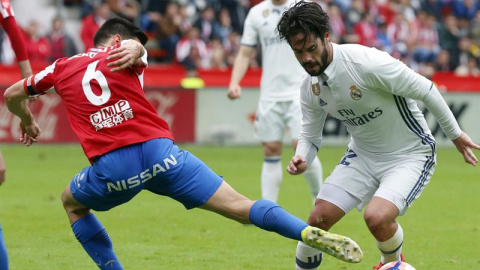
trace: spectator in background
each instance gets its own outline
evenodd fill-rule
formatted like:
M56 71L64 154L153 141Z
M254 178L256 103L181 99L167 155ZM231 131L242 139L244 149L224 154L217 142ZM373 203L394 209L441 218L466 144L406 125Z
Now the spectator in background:
M229 34L228 39L228 45L230 46L225 46L226 60L227 65L231 67L233 66L237 54L238 54L241 44L241 36L238 32L234 31L233 31ZM256 61L257 51L255 51L253 56L251 57L249 65L249 68L258 68L260 64Z
M140 13L140 7L139 3L135 0L107 0L107 2L112 12L119 16L128 20L133 23L139 17Z
M459 30L457 26L457 20L455 16L451 14L447 14L444 18L443 22L438 29L439 43L442 50L447 50L450 55L451 66L455 67L459 64L458 54L459 50L457 45L460 38L459 34Z
M51 50L50 45L46 37L42 36L38 31L39 25L37 21L33 20L29 24L25 31L25 42L27 49L28 56L31 63L38 63L43 64L47 61L49 54L50 56Z
M208 46L208 60L209 60L207 68L212 69L226 69L227 65L225 59L226 53L221 41L219 38L214 38L209 41Z
M467 36L469 31L470 31L471 25L472 20L466 17L457 17L457 25L459 32L458 32L460 37L464 37Z
M208 54L207 47L205 43L200 37L199 28L193 27L186 31L184 35L181 40L177 43L176 48L176 57L178 62L184 66L188 71L192 71L198 69L204 65L203 61L206 60L208 61Z
M162 15L165 14L166 7L169 1L167 0L146 0L145 8L142 13L140 21L140 25L142 30L148 35L150 35L158 30L158 23Z
M472 22L471 21L472 25L469 31L468 35L472 40L473 44L475 44L478 48L480 51L480 10L476 12L475 18Z
M109 19L111 12L110 8L107 2L103 1L94 4L93 13L90 14L83 18L81 27L80 36L83 43L84 49L85 51L90 48L94 48L93 42L93 38L95 33L106 20Z
M207 42L213 38L214 34L214 26L216 23L215 17L215 13L212 7L206 6L201 12L201 16L195 21L194 26L195 27L199 29L200 37L204 42Z
M229 12L231 18L233 30L234 29L237 33L242 34L243 32L244 23L246 16L246 15L250 7L250 1L244 0L219 0L221 4L222 7L226 8Z
M479 3L478 0L452 0L454 1L453 6L453 14L458 18L465 18L469 20L473 20L475 17L476 12L480 9Z
M471 39L467 37L463 37L459 40L458 45L459 52L458 55L458 65L456 66L468 66L468 62L470 57L474 57L475 53L476 53L475 48L475 47L472 43Z
M428 14L424 11L420 11L417 13L418 27L414 40L413 59L418 63L425 63L423 62L433 63L435 60L440 50L439 46L438 33L436 27L436 20L434 15Z
M450 57L450 53L446 50L441 50L437 56L436 60L435 61L435 69L436 71L447 72L453 71L455 68L455 67L451 65Z
M198 19L199 15L199 11L203 10L207 5L207 2L204 0L177 0L179 5L184 7L186 9L184 10L186 17L185 17L189 22L189 23L193 25L196 20Z
M362 19L362 15L365 11L365 8L362 0L352 0L352 3L348 10L347 10L345 18L346 23L347 33L351 34L354 33L354 28L357 23Z
M373 23L373 19L370 13L366 12L362 14L362 18L354 27L354 33L357 37L357 43L368 47L377 47L378 43L376 37L377 39L377 28L375 24Z
M157 34L159 41L159 47L166 50L165 61L170 62L174 60L175 50L177 44L180 39L181 35L181 27L183 20L180 12L180 8L177 2L171 2L168 3L165 10L165 14L159 18L158 25L158 30Z
M392 44L388 37L387 30L387 23L384 21L380 21L378 25L376 38L377 42L377 48L384 51L389 52L387 53L392 54Z
M443 16L442 13L443 1L433 0L424 0L422 1L421 2L421 10L422 10L431 14L435 16L436 21L440 22L441 21Z
M395 58L399 59L404 58L408 55L408 43L410 31L410 26L403 13L397 13L394 18L394 19L387 27L387 35L393 46L391 55Z
M63 19L60 17L55 17L52 21L52 31L47 35L47 39L49 43L51 50L50 54L48 56L47 60L51 62L63 57L67 57L72 56L77 54L77 50L74 43L72 38L65 32L64 28Z
M338 5L334 4L330 4L328 8L328 16L329 14L331 25L330 23L331 29L331 38L332 42L339 43L343 43L344 40L346 36L347 32L343 17L340 9Z
M479 62L479 58L474 56L472 53L468 53L466 63L463 63L458 66L455 70L455 75L460 76L472 76L479 77L480 75Z
M221 44L225 47L223 48L227 49L232 46L231 45L229 40L229 36L232 31L233 31L233 27L232 27L230 15L227 9L221 9L218 15L218 23L214 24L214 36L221 40Z

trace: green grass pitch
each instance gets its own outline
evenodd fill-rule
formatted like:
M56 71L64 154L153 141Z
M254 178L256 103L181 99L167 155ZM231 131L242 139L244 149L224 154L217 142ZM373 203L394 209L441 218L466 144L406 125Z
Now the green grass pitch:
M187 212L179 203L165 197L159 197L147 192L143 192L130 202L106 212L96 212L98 217L106 227L113 241L116 252L125 269L240 270L293 270L296 242L258 229L252 226L243 226L212 213L196 209ZM0 187L0 218L9 255L11 270L97 269L74 237L60 201L60 193L73 176L88 163L79 145L35 145L29 148L18 145L0 145L7 164L7 182ZM438 152L438 165L434 176L422 195L404 217L399 218L405 232L404 253L407 260L419 270L468 269L480 269L480 169L467 165L454 148L440 148ZM259 178L262 160L262 151L260 147L222 147L184 145L184 149L191 151L203 160L240 192L253 199L260 197ZM361 264L347 264L328 256L324 257L322 269L340 269L365 270L378 263L379 257L375 241L364 224L362 214L354 210L332 228L333 232L346 235L356 240L361 246L366 256ZM302 176L292 177L285 172L279 202L285 209L305 220L310 212L311 202L306 184ZM327 176L343 154L345 147L324 147L319 154ZM286 148L283 160L284 168L293 151Z

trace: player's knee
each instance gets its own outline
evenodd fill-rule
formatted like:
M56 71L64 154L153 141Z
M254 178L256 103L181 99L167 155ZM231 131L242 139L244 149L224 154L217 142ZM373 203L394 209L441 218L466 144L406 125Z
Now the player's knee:
M73 198L72 194L71 194L69 186L67 186L63 191L61 195L61 198L62 204L64 208L67 212L72 211L74 211L76 208L76 202Z
M325 230L329 230L334 224L333 218L329 217L327 213L324 212L326 211L320 211L320 209L316 208L314 208L314 209L311 213L308 219L308 224L322 229Z
M366 211L364 215L364 219L368 228L371 230L369 231L381 230L381 228L386 226L391 222L388 217L388 216L382 213L377 213Z
M263 144L264 146L264 155L267 156L280 156L282 153L282 143L278 142L267 142Z

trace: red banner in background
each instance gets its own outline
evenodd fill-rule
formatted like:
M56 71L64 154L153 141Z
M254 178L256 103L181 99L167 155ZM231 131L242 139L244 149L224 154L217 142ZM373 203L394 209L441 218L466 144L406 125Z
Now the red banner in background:
M158 115L164 119L169 125L173 133L176 143L191 142L195 142L195 130L196 94L196 90L186 90L182 89L168 90L160 90L152 88L146 88L146 96L150 103L157 109Z
M166 120L170 127L174 135L175 141L179 143L195 141L195 91L175 89L163 90L148 88L146 91L146 97L157 110L159 116ZM77 138L70 127L65 108L62 103L59 95L50 92L49 94L42 96L35 102L31 102L29 106L35 116L37 122L42 130L41 136L38 140L42 143L57 143L78 142ZM20 137L19 118L10 113L6 107L4 99L0 97L0 142L17 143ZM3 98L3 90L0 93Z

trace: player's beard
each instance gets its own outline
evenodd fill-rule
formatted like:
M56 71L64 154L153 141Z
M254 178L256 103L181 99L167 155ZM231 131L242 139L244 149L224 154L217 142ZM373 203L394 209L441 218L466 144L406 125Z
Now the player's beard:
M314 76L318 76L322 74L324 72L328 65L327 66L328 56L328 51L323 40L322 41L323 47L324 49L322 53L320 61L321 61L321 65L317 62L315 61L304 63L302 65L305 69L309 75ZM317 71L313 70L308 70L306 66L313 65L320 67L319 68Z

